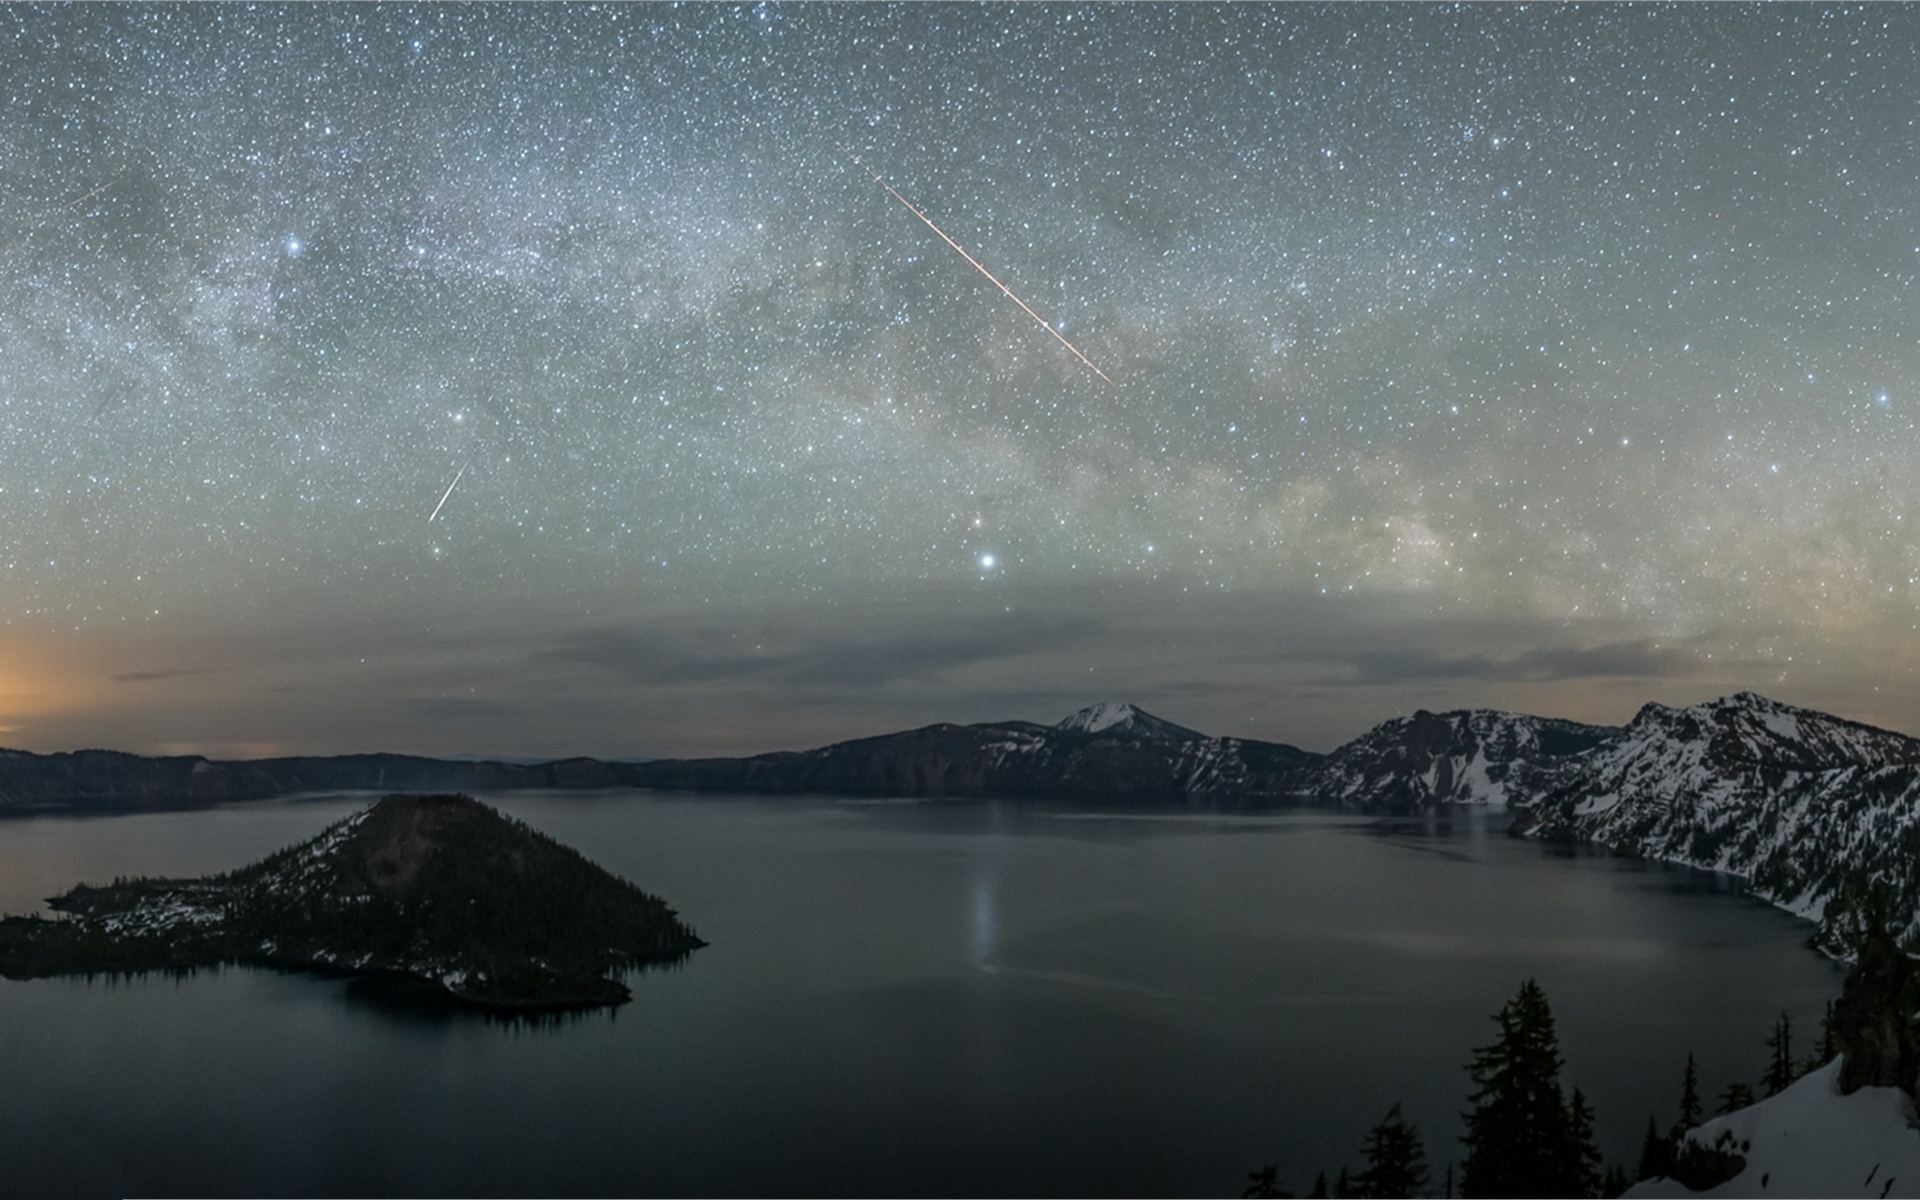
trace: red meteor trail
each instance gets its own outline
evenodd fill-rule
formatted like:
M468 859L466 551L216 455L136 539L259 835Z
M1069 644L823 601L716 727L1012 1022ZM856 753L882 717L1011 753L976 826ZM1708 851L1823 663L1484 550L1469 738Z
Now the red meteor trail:
M1039 324L1086 366L1108 384L1114 382L1101 369L952 238L942 230L921 210L909 201L847 147L835 140L835 145L887 192L965 259L971 265Z

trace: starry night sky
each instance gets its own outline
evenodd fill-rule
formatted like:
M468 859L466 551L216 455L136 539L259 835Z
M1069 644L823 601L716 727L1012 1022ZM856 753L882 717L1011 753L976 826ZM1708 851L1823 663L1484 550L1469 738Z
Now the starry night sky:
M1126 699L1200 729L1326 748L1393 714L1481 704L1618 723L1647 700L1685 703L1744 688L1907 730L1920 729L1920 10L1901 7L542 6L244 8L240 6L0 8L0 743L37 750L695 755L796 747L939 720L1056 719L1091 700ZM1112 378L1103 383L840 149L882 176Z

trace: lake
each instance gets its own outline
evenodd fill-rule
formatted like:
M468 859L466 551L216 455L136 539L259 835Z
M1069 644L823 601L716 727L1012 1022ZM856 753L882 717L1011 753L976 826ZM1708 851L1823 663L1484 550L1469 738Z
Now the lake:
M1650 1109L1673 1120L1686 1053L1697 1054L1707 1095L1762 1073L1765 1035L1784 1009L1807 1050L1841 974L1803 945L1808 927L1707 873L1505 838L1499 813L1425 824L1302 812L1256 816L1066 810L988 802L881 802L574 792L482 797L670 901L710 944L679 967L631 975L635 1002L612 1011L534 1024L409 1010L344 980L239 968L176 977L0 982L0 1194L12 1197L198 1194L1233 1194L1265 1163L1294 1191L1359 1159L1360 1138L1398 1100L1423 1135L1436 1175L1458 1157L1470 1051L1493 1038L1491 1015L1531 975L1551 998L1568 1071L1594 1104L1608 1157L1632 1164ZM77 881L226 870L310 835L372 798L333 795L165 814L0 820L0 912L22 913Z

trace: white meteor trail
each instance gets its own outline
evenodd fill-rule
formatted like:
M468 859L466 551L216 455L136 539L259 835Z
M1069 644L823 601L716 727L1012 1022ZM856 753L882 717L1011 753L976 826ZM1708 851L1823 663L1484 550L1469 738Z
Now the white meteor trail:
M846 146L835 140L835 145L889 194L906 208L1058 341L1086 366L1104 381L1111 384L1112 380L1079 349L1036 312L958 243L937 226L923 211L913 204Z
M83 194L74 198L60 207L64 209L74 208L111 187L129 173L130 169L123 171Z
M433 511L429 518L429 524L435 520L470 463L470 460L461 466Z

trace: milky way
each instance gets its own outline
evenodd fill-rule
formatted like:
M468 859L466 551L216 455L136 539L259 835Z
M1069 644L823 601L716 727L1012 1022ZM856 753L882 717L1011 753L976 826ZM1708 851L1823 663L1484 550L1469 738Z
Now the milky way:
M1198 727L1323 746L1410 707L1491 704L1620 721L1643 699L1694 700L1744 686L1912 730L1919 653L1920 11L1814 7L647 7L6 7L0 13L0 725L14 746L617 754L761 750L940 719L1055 718L1093 698L1131 699ZM846 158L838 142L899 191L1112 377L1103 383Z

